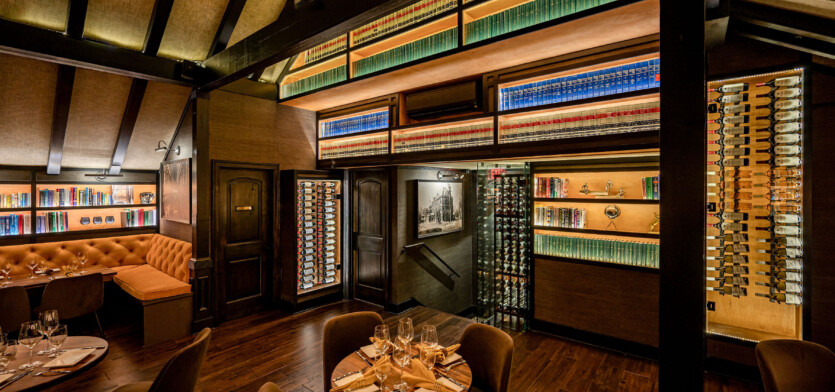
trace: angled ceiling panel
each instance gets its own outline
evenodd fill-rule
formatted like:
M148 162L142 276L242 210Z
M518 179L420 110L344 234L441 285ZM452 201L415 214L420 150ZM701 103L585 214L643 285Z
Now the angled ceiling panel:
M260 79L268 82L275 83L280 75L281 72L289 59L285 59L271 66L266 68L262 74Z
M176 0L174 4L161 42L158 54L164 57L197 61L201 61L205 59L211 46L228 2L228 0Z
M154 8L155 0L114 1L110 0L89 0L84 28L84 36L87 38L138 51L142 50L146 34Z
M154 82L149 82L128 148L123 166L124 169L141 170L158 170L165 153L154 151L159 140L169 143L177 126L188 99L191 89L187 87L170 84ZM188 152L181 152L180 157L187 157Z
M250 35L256 31L277 20L287 0L247 0L239 19L232 33L227 48Z
M64 145L62 167L105 169L109 167L117 139L131 84L132 79L124 76L78 68L76 71Z
M58 31L65 31L68 16L69 0L0 0L0 18Z
M2 138L0 145L0 165L43 166L47 164L51 132L52 116L57 79L57 64L4 54L0 54L0 134Z

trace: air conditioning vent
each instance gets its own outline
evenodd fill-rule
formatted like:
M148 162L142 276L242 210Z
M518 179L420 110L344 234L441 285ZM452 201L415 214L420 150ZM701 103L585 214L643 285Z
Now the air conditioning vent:
M405 106L408 116L413 119L430 119L452 114L481 111L481 95L482 90L480 81L469 82L406 95L405 100Z

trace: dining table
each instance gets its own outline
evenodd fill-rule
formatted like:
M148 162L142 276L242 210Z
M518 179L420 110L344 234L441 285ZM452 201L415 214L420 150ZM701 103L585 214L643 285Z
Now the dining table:
M452 361L446 366L436 362L433 371L436 378L443 377L450 379L462 391L468 391L472 383L472 372L464 357L463 360ZM361 372L373 366L375 359L371 357L361 349L359 347L358 350L350 354L341 360L335 368L331 376L331 388L336 387L335 380L353 373ZM401 368L392 360L392 368L391 372L386 379L384 384L390 391L394 390L393 386L400 383ZM411 373L411 366L420 360L419 355L418 343L410 343L412 356L410 365L403 368L406 373ZM407 391L402 392L412 392L420 389L410 385Z
M29 361L29 349L21 345L17 346L15 355L6 368L11 371L13 381L8 384L8 379L0 383L0 392L38 391L57 385L79 375L84 371L96 365L106 356L109 346L106 340L91 336L69 336L60 349L63 353L83 349L92 349L92 352L76 364L72 366L48 369L43 366L53 360L44 352L47 348L46 338L35 346L33 354L33 360L43 362L40 366L33 369L20 370L20 366ZM58 370L61 372L47 372L47 370ZM1 379L8 375L0 375ZM23 376L14 380L15 376ZM43 372L39 376L37 372Z
M38 273L31 277L24 275L12 275L10 280L2 280L2 287L13 287L17 286L26 288L26 290L44 287L49 281L68 277L65 273L59 269L52 269L44 273ZM89 274L102 273L104 282L111 281L116 274L114 270L105 266L94 265L83 268L81 271L77 271L72 275L75 277Z

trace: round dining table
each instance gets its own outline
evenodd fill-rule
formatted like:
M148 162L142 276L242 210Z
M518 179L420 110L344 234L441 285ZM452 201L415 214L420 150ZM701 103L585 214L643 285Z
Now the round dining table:
M442 376L450 379L465 391L469 390L472 382L472 374L469 365L464 361L459 360L452 363L450 368L447 372L447 366L437 363L432 370L436 377ZM335 387L334 379L352 373L363 371L370 367L369 363L374 365L374 359L368 357L362 354L361 350L357 350L344 358L338 363L333 372L331 378L331 388ZM393 386L400 383L400 367L392 360L392 370L385 382L385 386L390 390L394 390ZM412 364L419 360L418 356L419 352L415 343L412 344ZM410 373L411 364L404 368L405 373ZM417 390L414 386L410 386L408 390L409 392Z
M68 371L70 373L50 373L46 375L34 376L36 372L49 370L42 367L54 358L48 358L48 354L38 354L42 350L46 350L47 346L45 338L34 347L33 360L42 362L41 366L34 369L27 369L30 373L2 388L2 392L31 391L38 391L61 383L80 374L85 370L90 368L101 361L108 352L109 346L106 340L97 337L87 336L70 336L61 347L61 351L85 348L96 348L93 352L75 365L70 367L56 368L52 370ZM29 361L29 349L18 344L15 358L7 365L7 370L15 370ZM22 370L16 370L14 375L21 374Z

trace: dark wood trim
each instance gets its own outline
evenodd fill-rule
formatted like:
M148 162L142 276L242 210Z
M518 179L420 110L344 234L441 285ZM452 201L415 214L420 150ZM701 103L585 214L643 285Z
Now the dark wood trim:
M143 100L148 81L141 79L133 79L119 131L118 138L114 149L108 174L115 175L120 174L122 164L123 164Z
M659 238L659 234L616 231L601 230L570 228L559 227L541 226L533 226L534 231L535 230L551 231L572 233L580 233L604 235L620 236L634 238ZM609 203L617 203L617 201L612 201Z
M582 203L606 203L610 204L614 203L623 204L659 204L661 200L649 199L596 199L574 198L542 198L537 197L533 198L533 202L559 202ZM611 170L605 169L607 171Z
M740 36L795 50L832 58L835 54L835 44L825 39L815 39L817 36L810 37L803 32L798 31L794 28L784 29L779 26L771 26L769 23L761 24L757 21L744 18L741 20L736 20L731 24L733 33Z
M511 114L524 113L538 111L543 111L594 103L610 101L618 99L633 98L648 95L660 93L660 88L651 88L649 89L641 90L596 97L576 100L556 103L538 106L534 106L522 108L500 111L496 113L499 116Z
M130 227L106 229L98 229L82 231L71 231L52 233L45 233L33 235L33 240L29 242L38 243L60 241L65 241L83 239L98 238L114 236L118 236L142 234L152 234L158 232L158 226L147 226L143 227Z
M275 82L277 90L278 91L276 100L278 100L280 96L280 85L282 80L290 73L290 69L292 65L296 60L299 55L297 54L288 58L288 61L283 65L282 69L277 77Z
M46 170L48 174L59 174L61 169L61 165L64 143L73 88L75 73L75 68L67 65L61 65L58 69L58 73L53 112L52 129L50 141L47 169Z
M170 15L174 0L156 0L144 41L142 53L152 56L156 56Z
M212 238L212 181L211 162L209 154L209 109L210 103L208 97L197 94L193 99L188 115L192 115L192 141L193 151L187 157L191 156L191 181L192 185L191 198L192 258L198 260L211 260L212 254L211 248ZM213 273L208 282L209 287L206 297L202 299L209 309L202 312L201 317L204 323L211 324L216 322L216 312L215 295L218 283Z
M72 206L50 207L36 207L35 209L38 211L45 211L68 210L84 210L89 209L94 210L94 209L117 208L129 208L152 207L156 207L156 203L152 204L118 204L108 205L86 206ZM29 210L29 208L25 208L25 210Z
M536 319L532 319L529 324L530 329L536 331L587 344L592 346L614 351L633 356L654 360L658 358L660 352L657 348L608 336L572 328Z
M407 31L430 24L454 14L459 14L459 10L457 7L433 16L429 18L396 30L387 33L383 35L362 43L349 47L351 51L363 48L380 42ZM350 36L349 41L350 43Z
M222 51L226 48L247 0L229 0L217 31L214 38L207 57L213 56Z
M190 108L196 95L196 90L192 90L189 98L186 103L184 108L171 139L167 143L167 148L163 157L162 161L167 161L169 158L171 152L172 146L177 137L183 122L190 113ZM180 151L180 155L184 153L183 151Z
M66 31L67 36L77 39L83 38L83 34L87 11L88 5L88 0L70 0L69 2L68 17Z
M317 139L320 141L324 141L343 138L350 137L369 135L373 134L382 133L390 131L390 128L381 128L373 130L354 133L349 134L345 135L341 135L328 137L324 137ZM317 154L318 156L318 149ZM318 134L318 128L317 131Z
M602 267L637 271L657 274L659 270L657 268L637 266L611 262L603 262L588 260L565 257L553 256L545 255L532 252L532 254L535 259L548 260L571 263L592 265L596 267ZM534 228L534 230L538 230L538 228Z

